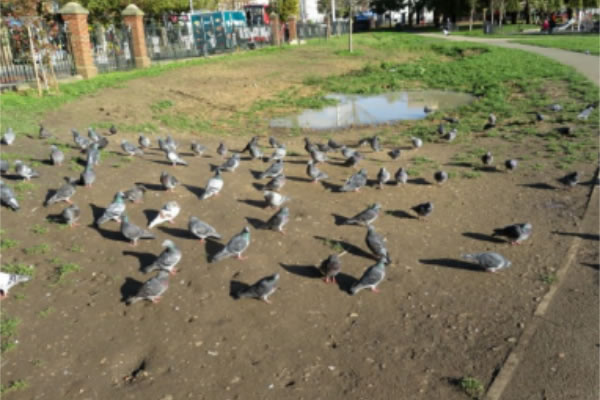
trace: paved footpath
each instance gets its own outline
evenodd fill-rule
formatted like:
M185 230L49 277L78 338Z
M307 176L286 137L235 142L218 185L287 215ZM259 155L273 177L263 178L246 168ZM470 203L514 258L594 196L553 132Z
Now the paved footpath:
M454 35L445 36L438 34L419 34L422 36L458 41L464 41L475 42L499 46L501 47L518 49L542 55L564 64L571 66L598 85L600 85L600 57L593 55L587 55L583 53L575 52L559 49L526 45L510 42L511 39L496 39L473 37Z

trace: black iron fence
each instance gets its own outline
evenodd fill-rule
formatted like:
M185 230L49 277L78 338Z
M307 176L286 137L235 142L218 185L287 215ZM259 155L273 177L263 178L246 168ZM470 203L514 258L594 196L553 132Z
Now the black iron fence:
M135 62L133 54L133 48L131 32L131 28L126 25L121 26L111 25L107 26L95 25L90 33L90 39L93 49L92 53L94 61L99 73L109 72L119 70L127 70L135 67Z

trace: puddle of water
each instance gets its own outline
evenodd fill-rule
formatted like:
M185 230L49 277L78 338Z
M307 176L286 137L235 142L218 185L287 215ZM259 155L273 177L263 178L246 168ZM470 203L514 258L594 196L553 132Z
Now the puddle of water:
M350 126L373 125L408 120L415 120L422 119L427 115L424 110L425 106L435 110L447 110L473 102L474 97L468 94L444 91L428 90L426 91L402 92L394 92L372 96L356 95L332 94L325 97L337 100L339 104L318 110L305 110L301 114L271 120L270 126L276 128L291 128L295 127L318 130L342 128Z

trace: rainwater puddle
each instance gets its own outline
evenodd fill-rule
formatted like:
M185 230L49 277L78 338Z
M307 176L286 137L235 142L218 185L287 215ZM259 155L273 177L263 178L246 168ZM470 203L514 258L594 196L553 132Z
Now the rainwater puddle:
M352 126L375 125L406 120L416 120L425 118L426 114L424 110L425 106L435 110L449 110L459 106L466 105L473 101L474 97L469 94L445 91L427 90L429 91L397 92L369 96L361 95L329 94L325 97L339 101L337 105L329 106L319 110L306 110L298 115L272 119L269 125L274 128L291 128L295 127L318 130L342 128Z

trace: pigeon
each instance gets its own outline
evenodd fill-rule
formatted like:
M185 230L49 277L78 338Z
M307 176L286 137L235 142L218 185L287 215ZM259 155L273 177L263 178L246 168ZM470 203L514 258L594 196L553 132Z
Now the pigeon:
M390 180L391 176L390 172L384 167L382 167L379 171L377 177L378 184L380 189L383 189L385 184Z
M265 156L264 155L262 151L258 145L253 145L249 148L249 152L253 160L254 159L261 159Z
M349 148L345 146L342 146L341 149L341 153L343 157L347 159L351 157L356 152L357 152L356 150Z
M142 272L147 273L154 271L154 270L165 271L173 275L178 271L175 268L180 261L182 257L182 253L180 249L175 245L173 241L167 239L161 244L165 249L152 264L143 267Z
M192 142L191 145L191 151L197 156L202 156L205 151L206 151L206 147L201 144L194 142Z
M51 197L47 199L44 205L47 206L54 204L61 201L64 201L72 205L70 198L74 195L76 191L76 187L74 185L77 179L72 179L66 176L65 178L66 183L57 190Z
M455 128L453 128L442 137L449 142L451 142L456 139L457 135L457 129Z
M346 253L345 251L340 254L334 254L330 255L327 259L323 260L318 268L324 277L324 283L337 283L335 278L341 271L341 264L340 257Z
M114 197L113 200L105 210L102 216L100 216L96 222L96 226L100 226L104 223L110 220L114 220L117 222L121 222L121 217L125 214L126 206L124 202L124 194L121 192L117 192Z
M239 259L243 259L241 255L248 247L250 243L250 232L249 227L246 226L241 232L233 236L223 249L219 252L213 256L211 262L217 262L226 258L233 256L235 256Z
M282 145L276 147L273 153L269 159L269 162L280 160L283 160L287 154L286 147Z
M496 114L490 113L488 117L488 125L489 127L493 127L496 126L497 119L495 115Z
M415 206L411 208L418 216L419 217L425 217L431 214L433 210L433 203L429 202L425 202L427 203L422 203Z
M167 221L172 224L180 211L180 207L176 201L169 201L162 207L158 214L154 219L148 226L149 230L150 229L162 223Z
M408 174L405 169L401 167L402 168L399 168L395 175L395 178L396 184L406 184L408 180Z
M428 114L434 111L434 109L427 105L425 105L423 109L423 112L426 114Z
M234 172L236 168L240 165L240 154L238 153L234 153L230 158L225 161L222 165L217 168L221 170L221 171Z
M311 150L310 155L312 159L315 163L321 163L326 162L328 158L327 157L325 153L320 151L317 149L312 149L312 152Z
M242 150L241 153L243 153L250 150L251 147L259 145L258 144L258 136L253 136L250 140Z
M178 145L178 143L176 143L171 135L169 133L166 138L165 140L166 148L171 151L176 152Z
M355 167L358 163L364 159L364 157L361 153L357 151L353 151L350 157L349 157L345 160L344 165L348 167Z
M136 184L133 188L128 190L124 192L124 198L129 201L133 203L141 203L143 200L144 195L147 189L146 188L143 184Z
M211 237L217 239L221 239L221 235L217 233L214 227L202 221L193 215L189 220L188 228L191 233L195 236L199 238L201 242L204 242L207 238Z
M458 124L459 122L458 118L452 117L447 116L442 118L443 120L452 124Z
M235 299L246 298L253 298L260 299L269 304L272 304L268 297L276 291L280 275L277 273L274 274L261 279L259 281L248 287L240 290L235 294Z
M307 137L305 137L304 140L305 145L304 146L305 151L309 154L313 151L318 150L315 145L311 143L310 139Z
M171 150L175 150L166 144L166 142L163 138L159 138L158 141L159 149L166 153Z
M517 224L509 225L502 228L494 229L494 232L492 236L503 236L509 239L513 245L517 245L529 238L532 232L532 225L529 223L519 223Z
M53 165L58 166L62 165L64 161L64 153L55 145L50 146L51 150L50 159Z
M166 271L161 270L156 276L152 278L145 282L136 295L130 297L126 300L126 304L129 305L133 304L141 300L149 300L154 303L158 303L162 295L167 291L169 283L169 278L170 274Z
M11 167L9 160L0 159L0 172L2 175L7 174Z
M444 171L438 171L434 173L434 180L435 180L437 184L441 185L447 181L448 179L448 174Z
M113 124L112 124L109 129L110 136L111 135L116 135L118 132L116 126Z
M366 226L368 229L365 241L368 247L377 259L385 259L388 265L391 261L387 249L384 243L385 239L375 231L375 228L371 225Z
M572 172L563 177L557 180L562 184L571 188L575 186L579 183L580 177L580 176L579 172Z
M71 204L62 211L61 215L63 219L63 220L69 227L73 227L77 225L76 221L80 218L80 208L75 204Z
M378 217L381 209L381 205L379 203L375 203L353 217L345 221L345 224L354 225L369 225L373 223Z
M263 172L259 174L258 179L271 178L283 173L283 171L284 165L282 160L277 160L272 164Z
M311 179L313 183L315 183L321 180L327 179L328 175L320 170L319 170L317 166L315 165L313 160L309 160L307 164L307 168L306 170L307 174Z
M9 290L16 285L20 283L29 281L31 278L30 276L24 275L13 274L4 272L0 272L0 299L7 297Z
M100 157L99 147L97 143L92 143L87 149L87 153L86 164L93 165L99 165Z
M80 178L80 182L86 187L90 188L95 180L96 178L96 174L93 169L93 165L92 163L88 163L85 168L85 170L81 173Z
M140 155L144 155L143 150L135 146L127 141L123 139L121 142L121 147L125 154L129 156Z
M89 139L93 142L98 142L100 139L100 137L92 127L88 127L88 135Z
M401 154L401 149L397 148L393 150L392 150L387 153L392 160L395 160L399 158Z
M176 152L171 150L171 151L166 152L166 156L168 161L172 163L172 166L175 166L179 164L181 165L188 166L188 163L179 156Z
M223 179L222 179L220 170L217 169L214 176L210 178L200 198L202 200L204 200L219 194L223 187L224 183Z
M327 144L330 148L334 150L338 150L342 148L343 146L336 142L332 139L329 139Z
M595 108L595 105L589 105L576 117L580 120L587 120L592 112Z
M563 109L563 108L560 104L556 103L549 106L549 108L550 110L555 112L562 111Z
M0 181L0 202L14 211L17 211L21 208L10 186L3 183L5 182Z
M225 157L225 156L227 153L227 149L226 145L222 142L221 141L217 149L217 155L218 153L221 157Z
M321 152L326 153L332 150L331 149L328 145L329 144L317 143L316 144L317 150Z
M484 154L481 158L483 164L487 166L491 166L493 162L493 157L492 153L488 151L488 152Z
M30 167L25 164L20 160L16 160L15 163L15 170L17 175L22 178L28 181L32 178L37 177L39 177L39 173Z
M284 204L286 202L290 200L290 198L274 191L266 190L262 192L265 199L266 204L265 207L268 207L277 208Z
M360 147L364 146L365 145L370 144L371 138L372 137L368 137L360 139L357 146Z
M147 149L151 147L151 140L142 134L140 134L138 139L138 143L141 149Z
M289 207L283 207L266 222L266 228L272 230L285 234L283 230L284 226L289 222Z
M128 216L124 213L121 218L121 232L125 238L131 241L131 245L136 246L139 239L154 239L155 237L153 233L149 231L145 230L134 224L130 222Z
M277 141L272 135L270 138L269 136L269 145L274 148L277 148L282 147L282 144Z
M445 133L445 125L442 123L441 123L438 125L437 132L439 135L444 135Z
M372 137L369 143L371 147L374 152L379 152L381 149L381 145L379 137L376 135Z
M100 137L99 141L95 143L98 147L98 149L103 149L107 147L109 143L108 139L107 138L103 136L104 137Z
M52 133L41 124L39 124L39 130L38 137L41 139L46 139L52 137Z
M73 129L71 130L74 142L79 149L83 151L84 151L90 146L91 142L88 138L81 136L77 130Z
M505 166L507 170L512 171L516 169L518 165L518 161L514 159L509 159L505 161Z
M165 171L163 171L162 173L161 171L160 181L165 190L167 190L171 192L173 192L175 187L179 184L179 181L173 176L169 174Z
M495 272L501 269L510 267L512 263L501 255L497 253L493 252L482 252L484 253L463 254L462 258L466 260L473 261L481 267L488 272Z
M411 137L411 141L412 141L413 148L417 149L423 146L423 140L417 137Z
M264 187L264 189L274 191L279 191L284 186L286 182L286 178L284 174L279 174L269 181Z
M545 120L547 118L544 115L539 112L535 112L536 116L536 120L537 122L541 122Z
M344 192L353 191L359 192L360 188L366 185L367 181L367 172L365 168L362 168L361 170L347 179L345 183L340 190L340 191Z
M352 286L350 290L350 294L353 295L364 289L369 288L374 292L378 292L377 286L384 280L385 276L385 269L386 265L384 259L380 259L376 264L372 266L367 269L359 280Z
M572 137L576 136L575 133L575 129L571 127L567 126L562 126L564 127L560 127L556 128L556 131L560 134L564 136Z
M16 136L12 128L9 127L2 137L1 140L2 143L7 145L11 145L14 143Z

